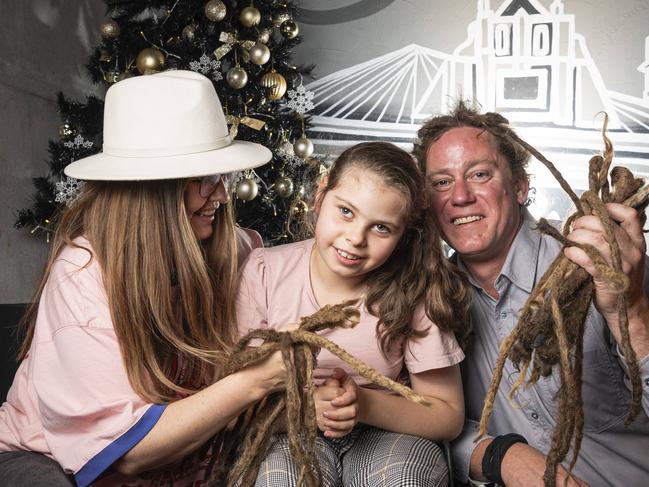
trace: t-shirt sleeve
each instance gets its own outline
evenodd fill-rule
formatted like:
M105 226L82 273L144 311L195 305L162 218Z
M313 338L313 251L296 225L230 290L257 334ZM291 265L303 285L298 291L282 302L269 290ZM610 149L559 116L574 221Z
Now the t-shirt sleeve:
M42 295L38 318L42 329L35 338L37 342L32 350L32 380L44 430L44 436L53 456L67 472L73 472L78 485L88 485L109 469L112 464L137 444L153 427L164 410L165 405L152 405L137 395L130 385L101 285L89 269L77 270L54 285L46 286Z
M263 247L263 241L259 233L251 229L239 227L235 227L235 232L237 247L238 266L240 268L250 254L254 249Z
M460 363L464 359L464 355L452 332L442 331L426 316L424 305L419 305L416 310L413 317L413 328L417 330L428 330L426 336L420 337L413 337L405 343L404 358L407 369L411 373L418 373L433 369L443 368Z
M269 307L267 291L267 285L268 279L267 272L267 268L264 261L264 253L263 249L257 249L252 252L244 264L240 274L236 303L237 323L240 336L246 335L251 330L268 328L268 313Z

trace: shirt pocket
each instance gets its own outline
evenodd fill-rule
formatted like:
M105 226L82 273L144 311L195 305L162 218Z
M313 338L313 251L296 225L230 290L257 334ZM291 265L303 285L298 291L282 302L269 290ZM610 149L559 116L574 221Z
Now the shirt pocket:
M630 396L624 384L623 377L623 372L615 356L610 348L606 324L599 315L594 315L589 311L587 326L585 330L582 367L582 393L584 416L584 431L590 433L600 433L607 430L626 418L630 401ZM537 382L539 397L551 418L551 422L555 424L558 417L558 393L561 384L560 369L558 364L553 367L552 375ZM574 350L572 356L574 361Z
M584 430L589 432L600 433L624 420L627 416L630 403L630 394L624 385L623 372L616 358L608 347L602 346L595 349L584 350L582 381L582 394L584 409Z

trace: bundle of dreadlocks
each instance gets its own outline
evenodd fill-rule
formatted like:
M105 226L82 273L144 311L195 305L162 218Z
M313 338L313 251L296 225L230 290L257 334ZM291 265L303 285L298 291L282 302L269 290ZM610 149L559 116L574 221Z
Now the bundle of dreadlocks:
M517 324L510 335L502 342L492 381L485 399L478 438L485 434L507 357L519 368L520 374L510 393L510 398L523 383L533 384L542 376L549 376L554 365L559 364L561 384L558 394L558 415L547 460L544 480L545 486L554 486L558 464L564 459L573 441L573 455L569 469L570 473L576 463L583 435L584 417L581 390L584 327L589 305L594 291L593 279L586 271L560 254L535 287L521 313ZM589 189L578 198L553 164L510 131L509 136L524 147L535 157L546 165L575 204L576 212L567 219L562 234L542 218L538 228L567 246L576 245L587 253L611 290L618 293L617 304L621 334L621 350L624 355L632 388L632 399L626 422L630 424L640 411L642 390L641 379L636 356L630 343L625 292L629 279L622 273L620 251L613 232L614 225L605 209L605 202L623 203L639 210L644 225L649 190L642 179L635 178L629 170L623 167L614 167L610 173L611 188L608 182L609 169L613 156L613 146L606 135L607 121L605 117L603 132L605 147L604 155L592 157L589 164ZM602 222L612 253L612 266L608 265L596 249L592 246L576 244L567 240L572 222L583 215L597 215Z
M353 306L354 301L348 301L338 305L326 306L313 315L301 319L297 329L290 331L254 330L240 340L234 349L227 370L222 371L224 376L263 359L281 349L287 372L286 390L274 393L241 415L232 431L219 433L212 444L212 459L207 486L236 485L242 487L254 485L259 467L263 460L272 435L284 419L291 454L299 472L298 486L305 485L312 487L319 485L320 470L314 453L317 426L313 396L314 387L313 376L316 356L320 348L325 348L351 366L362 376L375 384L398 393L411 400L426 406L431 405L426 399L409 388L387 378L349 354L332 342L315 333L328 328L356 326L359 319L359 310ZM254 339L261 339L265 342L257 348L247 348L248 344Z

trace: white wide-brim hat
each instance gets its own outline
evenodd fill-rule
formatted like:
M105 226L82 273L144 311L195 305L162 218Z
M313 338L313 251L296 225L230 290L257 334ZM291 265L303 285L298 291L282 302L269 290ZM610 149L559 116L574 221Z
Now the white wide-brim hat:
M190 71L177 70L125 79L108 88L105 100L103 134L103 152L73 162L63 169L67 176L84 180L114 180L119 181L173 179L196 177L242 170L257 167L269 161L273 155L269 149L259 144L243 141L232 141L218 96L211 81L203 75Z

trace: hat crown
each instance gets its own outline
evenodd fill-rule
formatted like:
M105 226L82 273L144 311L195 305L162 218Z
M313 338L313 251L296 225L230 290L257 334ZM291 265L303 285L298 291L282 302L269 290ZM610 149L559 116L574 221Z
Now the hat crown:
M216 149L230 144L225 117L212 83L205 77L189 71L169 71L160 74L131 78L118 82L107 91L104 115L104 139L103 152L108 155L123 157L141 157L168 156L193 153Z
M104 143L102 152L75 161L66 166L64 171L67 176L87 180L126 181L189 178L254 168L269 161L273 155L269 149L256 143L231 139L218 96L211 80L198 73L178 70L126 79L111 86L107 92L104 110Z

